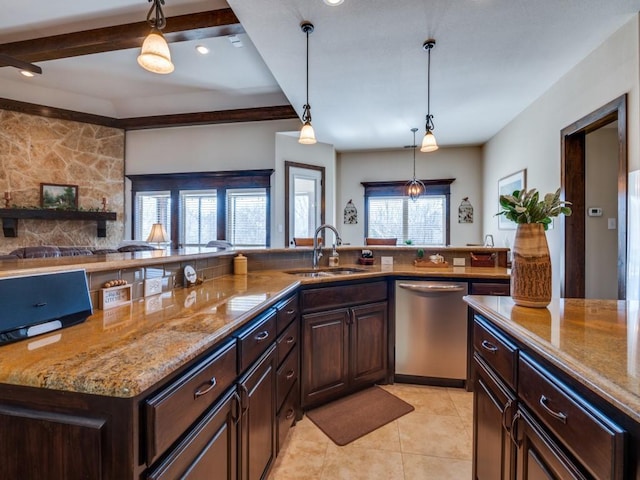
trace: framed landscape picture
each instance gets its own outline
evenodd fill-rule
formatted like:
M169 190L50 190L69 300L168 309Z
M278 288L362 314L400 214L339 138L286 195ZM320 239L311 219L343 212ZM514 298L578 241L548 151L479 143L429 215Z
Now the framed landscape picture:
M521 190L526 188L526 169L523 169L498 180L498 195L510 195L516 190ZM503 215L498 215L498 228L506 230L515 230L517 226L515 222L509 220ZM498 204L499 210L500 208L500 204Z
M77 210L78 206L78 185L73 185L55 184L41 183L41 196L40 194L42 208L50 209L73 210Z

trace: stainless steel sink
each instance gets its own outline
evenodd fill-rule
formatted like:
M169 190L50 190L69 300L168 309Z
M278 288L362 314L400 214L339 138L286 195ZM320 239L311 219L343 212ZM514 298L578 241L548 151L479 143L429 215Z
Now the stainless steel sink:
M358 273L366 272L367 270L356 268L343 268L338 267L334 268L326 268L311 270L307 269L303 269L293 270L286 271L286 273L302 277L311 278L332 277L330 276L348 275Z

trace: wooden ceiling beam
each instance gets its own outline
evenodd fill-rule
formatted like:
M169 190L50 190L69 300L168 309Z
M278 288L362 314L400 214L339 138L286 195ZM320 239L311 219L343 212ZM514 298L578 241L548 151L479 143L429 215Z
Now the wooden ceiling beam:
M150 28L146 21L100 28L22 41L0 44L1 53L30 63L140 47ZM231 8L222 9L183 15L167 18L167 26L162 30L165 37L169 43L244 33L244 29ZM142 11L141 17L147 12Z
M156 116L127 118L121 119L35 104L4 98L0 98L0 109L33 115L87 123L128 130L138 130L155 128L249 122L277 120L299 118L292 106L287 105L215 111L177 114Z
M170 127L233 123L264 121L299 118L292 105L277 106L215 111L179 114L139 117L118 119L118 125L125 130L135 130Z

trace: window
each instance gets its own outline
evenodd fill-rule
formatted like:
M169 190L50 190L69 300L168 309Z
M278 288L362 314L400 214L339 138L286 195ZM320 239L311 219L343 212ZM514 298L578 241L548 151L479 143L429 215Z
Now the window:
M205 246L211 240L225 240L235 245L245 247L268 247L270 243L270 180L273 169L220 172L209 172L133 175L126 176L131 180L135 206L132 219L134 238L138 240L146 240L152 224L158 222L163 223L171 238L172 247Z
M266 246L266 232L267 228L265 211L267 204L267 198L266 189L255 189L239 189L227 190L227 240L236 246L249 247L253 247Z
M405 182L362 182L365 189L365 237L380 238L398 238L398 242L402 244L408 241L415 245L440 246L450 244L449 229L449 208L450 185L454 179L445 180L423 180L428 189L425 194L413 202L405 193Z
M134 231L134 239L139 240L146 241L149 234L154 223L162 223L168 233L171 231L171 199L170 192L166 191L155 191L153 192L137 192L135 195L135 218L137 219Z
M216 190L208 190L204 191L180 191L181 217L181 244L185 246L197 246L206 245L209 241L217 239L217 194Z

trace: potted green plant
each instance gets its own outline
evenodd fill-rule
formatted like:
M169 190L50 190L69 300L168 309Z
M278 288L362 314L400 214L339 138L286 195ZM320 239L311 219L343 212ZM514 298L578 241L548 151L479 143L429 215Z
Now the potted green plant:
M496 215L502 215L517 224L516 236L513 245L513 251L511 271L511 296L517 305L530 307L543 308L549 304L551 299L551 261L545 232L552 222L552 218L562 214L567 216L571 215L570 203L560 199L561 188L554 193L547 193L541 201L536 189L514 191L511 195L500 195L500 203L502 210Z

